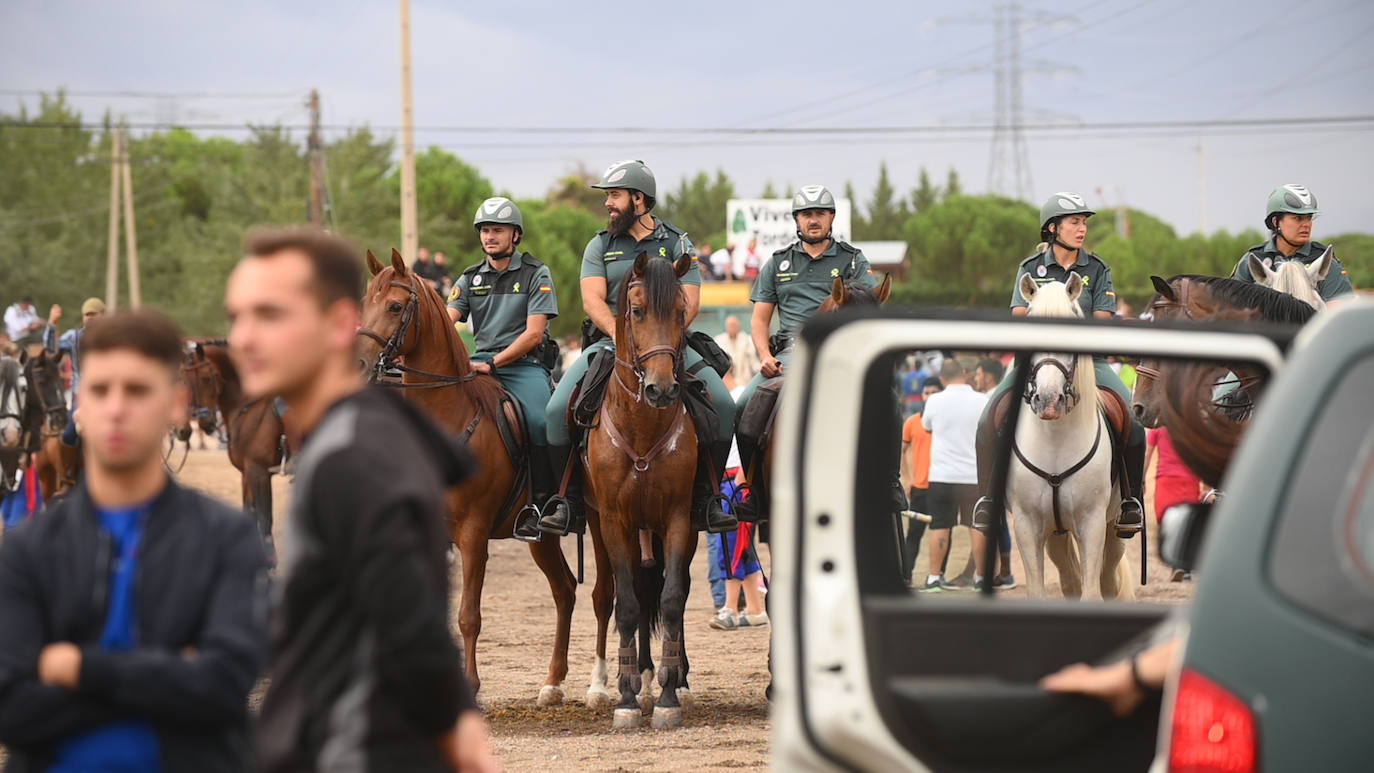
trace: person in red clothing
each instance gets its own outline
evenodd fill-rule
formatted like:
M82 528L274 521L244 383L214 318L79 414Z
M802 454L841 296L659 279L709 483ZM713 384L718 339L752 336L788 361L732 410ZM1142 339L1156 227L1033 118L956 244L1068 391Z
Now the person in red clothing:
M1177 452L1166 427L1147 430L1147 450L1145 466L1148 471L1152 460L1158 459L1155 475L1154 509L1158 523L1162 521L1164 512L1171 506L1199 502L1203 492L1201 481L1184 463Z

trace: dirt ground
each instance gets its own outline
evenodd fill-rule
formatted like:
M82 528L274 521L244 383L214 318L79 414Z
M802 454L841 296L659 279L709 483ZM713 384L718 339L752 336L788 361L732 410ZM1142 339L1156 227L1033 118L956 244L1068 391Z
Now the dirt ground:
M594 574L590 543L586 547L586 584L580 588L573 622L565 705L540 710L534 703L546 671L553 635L554 617L546 583L521 543L507 540L492 544L483 602L484 619L478 654L483 684L481 699L489 717L494 746L507 770L626 771L730 770L761 771L769 769L769 714L763 691L767 684L768 629L712 630L707 624L714 610L706 584L706 551L702 545L693 563L694 586L688 602L687 634L696 706L685 714L685 727L675 731L610 731L610 711L592 711L582 704L593 660L595 625L589 596ZM236 505L239 501L239 478L223 452L192 450L179 479ZM1192 585L1169 582L1169 572L1151 545L1150 585L1136 588L1138 599L1175 604L1191 597ZM956 529L949 567L951 577L962 567L969 548L965 529ZM278 531L285 517L290 481L278 476L273 483ZM461 573L455 564L452 626L456 639ZM1131 542L1128 556L1138 583L1139 560L1138 543ZM564 539L565 555L576 570L575 541ZM925 544L915 574L923 578L930 546ZM1052 568L1047 564L1052 593L1058 591ZM766 572L771 563L765 546L760 551ZM1020 557L1013 557L1014 572L1021 578ZM1004 595L1025 596L1024 585ZM952 601L967 594L937 594Z

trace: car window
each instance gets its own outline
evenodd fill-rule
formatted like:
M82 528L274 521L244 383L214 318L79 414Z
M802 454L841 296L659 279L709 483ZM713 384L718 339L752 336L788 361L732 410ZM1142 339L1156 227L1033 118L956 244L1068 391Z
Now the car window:
M1347 370L1326 399L1323 411L1306 439L1301 459L1293 471L1269 559L1269 574L1280 592L1299 606L1353 631L1374 636L1374 412L1370 411L1369 385L1374 382L1374 356L1368 356Z

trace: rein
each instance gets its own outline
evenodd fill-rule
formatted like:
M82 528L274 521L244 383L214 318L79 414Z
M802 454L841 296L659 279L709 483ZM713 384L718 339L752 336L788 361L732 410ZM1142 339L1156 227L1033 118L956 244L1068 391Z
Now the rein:
M432 373L407 366L397 361L398 353L415 324L419 303L418 291L413 284L392 280L389 287L404 289L409 293L409 298L402 312L401 322L397 329L388 339L370 328L360 326L356 335L366 336L383 346L377 363L369 377L370 382L387 388L404 389L429 389L445 387L472 381L479 374L472 372L464 376L450 376ZM429 382L411 383L383 380L382 373L392 370L429 379Z
M219 430L219 423L214 406L218 403L219 397L218 381L219 375L218 370L213 363L207 360L195 361L188 363L183 363L183 369L190 372L191 377L185 379L189 387L192 410L192 419L201 425L202 430L206 429L204 422L209 422L214 430ZM208 401L201 398L201 377L203 368L209 368L214 372L210 374L212 382L217 385Z
M623 359L617 345L615 380L618 386L637 403L643 402L645 363L655 356L668 356L672 358L674 372L680 374L685 334L676 346L665 344L651 347L641 352L636 346L634 332L635 326L629 309L627 292L627 308L623 310L626 348L629 352L630 360ZM687 414L685 403L680 398L676 401L677 412L670 423L648 451L641 456L616 425L606 403L602 404L600 411L601 423L606 429L614 446L631 458L635 472L646 473L651 463L666 452L671 442L676 436L684 418ZM619 366L623 366L631 371L639 385L638 390L631 389L623 380ZM630 282L627 290L643 284L640 279Z
M43 439L59 436L63 430L50 430L49 426L54 423L53 418L61 416L61 426L65 429L66 421L66 407L59 398L58 403L50 405L44 393L44 387L51 386L51 381L48 375L40 368L32 365L29 380L31 389L27 390L36 396L41 411L47 419L40 426L40 434Z
M665 344L651 347L643 352L639 351L635 341L633 320L628 307L624 312L627 347L632 357L629 361L622 359L617 348L616 363L629 369L639 383L638 391L631 390L621 377L618 368L615 375L618 385L637 402L642 402L643 396L645 370L644 366L647 361L656 356L666 355L672 358L674 372L679 372L681 365L684 339L675 346ZM644 284L640 279L630 282L628 290Z

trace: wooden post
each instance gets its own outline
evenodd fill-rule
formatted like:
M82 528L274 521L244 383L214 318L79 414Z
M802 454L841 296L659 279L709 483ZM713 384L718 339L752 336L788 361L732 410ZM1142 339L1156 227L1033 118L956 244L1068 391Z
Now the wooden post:
M122 170L124 222L129 278L130 305L135 310L141 307L140 277L137 251L129 144L127 134L121 131L121 154Z
M316 226L324 226L323 189L323 168L322 141L320 133L321 113L318 89L312 89L309 100L309 106L311 118L311 129L308 140L308 147L310 155L309 221Z
M111 313L117 309L119 264L118 265L119 249L118 244L120 211L119 204L120 184L121 180L119 164L121 129L114 128L111 135L111 175L106 287L106 306Z
M400 0L402 93L402 148L401 171L401 204L402 256L408 265L414 262L418 249L417 210L415 172L410 32L410 9L409 0Z

